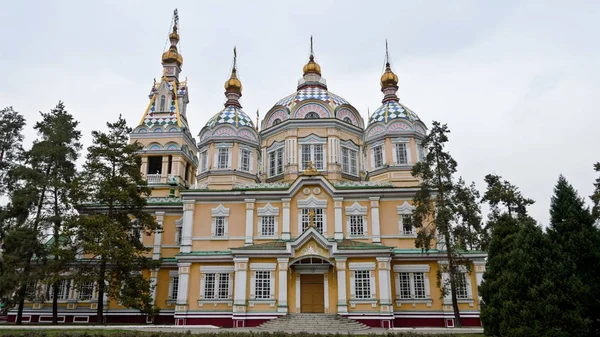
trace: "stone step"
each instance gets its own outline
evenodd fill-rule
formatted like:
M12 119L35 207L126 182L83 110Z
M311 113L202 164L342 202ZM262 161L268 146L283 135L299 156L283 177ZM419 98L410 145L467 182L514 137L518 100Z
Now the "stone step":
M334 314L306 314L291 314L275 319L269 321L262 324L257 327L259 330L268 331L303 332L329 332L333 333L342 331L347 332L358 330L367 330L369 327L359 322Z

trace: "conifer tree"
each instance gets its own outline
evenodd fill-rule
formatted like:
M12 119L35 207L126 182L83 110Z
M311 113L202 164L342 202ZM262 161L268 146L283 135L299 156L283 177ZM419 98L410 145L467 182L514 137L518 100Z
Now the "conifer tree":
M455 239L457 235L456 228L456 205L453 196L456 185L453 176L456 171L457 163L445 148L448 139L447 135L450 131L447 126L434 121L431 130L423 140L421 144L427 151L425 158L413 166L412 175L420 180L420 188L414 196L413 201L415 207L410 221L413 226L419 229L415 243L417 248L421 248L426 251L431 248L438 231L441 245L445 251L447 263L447 268L438 272L438 285L443 296L449 294L451 295L456 327L462 327L461 323L456 290L465 268L469 268L469 264L461 255L461 250L458 246ZM443 278L441 273L447 273L448 279Z
M22 158L22 143L24 138L23 131L25 124L25 118L11 107L6 107L0 111L0 196L5 195L10 184L10 171L19 163Z
M480 195L473 181L468 187L461 176L455 186L452 196L455 209L454 211L457 216L458 223L455 230L455 238L457 247L466 250L485 250L485 244L487 241L487 234L482 227L482 221L480 203Z
M158 227L152 216L144 210L150 190L140 171L141 158L137 153L143 148L137 143L128 144L128 136L131 130L120 115L116 123L107 123L108 133L92 131L93 143L89 148L83 174L88 190L89 200L81 209L84 214L78 224L78 235L84 256L88 262L79 268L79 281L95 280L98 289L97 323L103 323L104 294L109 298L118 300L126 306L143 310L151 309L150 282L140 274L141 269L154 267L153 262L145 255L149 250L142 245L141 234L149 235Z
M595 180L594 187L595 187L594 192L591 197L591 198L593 202L592 214L597 221L600 220L600 176ZM594 164L594 170L599 173L600 173L600 162L598 162Z
M552 274L553 280L557 287L556 295L561 309L559 317L556 317L556 328L571 335L597 335L600 321L600 269L598 265L600 258L600 231L594 225L594 219L584 201L567 181L561 174L555 187L551 203L550 213L551 217L548 235L556 251L556 271Z

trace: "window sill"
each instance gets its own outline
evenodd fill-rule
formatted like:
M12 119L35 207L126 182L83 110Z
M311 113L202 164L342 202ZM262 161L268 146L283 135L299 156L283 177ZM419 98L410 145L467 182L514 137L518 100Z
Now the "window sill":
M408 304L412 305L413 309L416 305L416 304L425 303L427 307L431 307L432 305L432 300L431 298L417 299L400 299L398 298L394 301L396 302L396 306L400 307L404 304Z
M229 240L229 237L227 236L217 236L211 235L210 239L213 240Z
M348 238L355 239L369 239L370 237L366 235L362 234L363 235L349 235Z
M415 233L408 234L402 233L400 234L400 238L416 238L417 236L417 234Z
M248 301L250 307L254 307L255 304L269 304L271 308L274 308L275 306L276 300L274 299L252 299Z
M203 307L206 304L212 304L216 307L219 304L227 304L228 306L232 306L233 304L233 300L231 299L200 299L202 300L198 300L198 305L199 307Z
M374 308L377 306L378 300L376 299L351 299L349 302L351 306L351 308L355 308L357 304L371 304L372 308Z
M278 239L278 237L275 233L274 235L259 235L255 238L258 240L273 239Z
M171 299L167 299L166 302L168 306L176 304L177 300L176 298L169 298Z
M462 303L468 303L470 307L473 307L474 305L474 299L470 298L466 298L468 299L457 299L457 303L461 304ZM443 302L444 305L450 305L452 304L452 300L450 299L444 299Z

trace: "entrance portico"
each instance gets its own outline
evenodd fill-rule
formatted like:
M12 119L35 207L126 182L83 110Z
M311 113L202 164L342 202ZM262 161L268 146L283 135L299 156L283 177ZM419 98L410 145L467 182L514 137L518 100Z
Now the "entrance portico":
M290 267L295 271L296 304L295 302L296 313L329 313L329 271L335 266L329 260L321 256L310 255L301 257L291 262Z

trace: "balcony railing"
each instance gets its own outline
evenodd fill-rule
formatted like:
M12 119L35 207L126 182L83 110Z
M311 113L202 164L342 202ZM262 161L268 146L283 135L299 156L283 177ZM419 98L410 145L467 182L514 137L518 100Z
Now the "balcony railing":
M159 173L157 174L147 174L147 182L150 183L160 183L161 181L161 174Z

